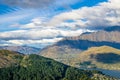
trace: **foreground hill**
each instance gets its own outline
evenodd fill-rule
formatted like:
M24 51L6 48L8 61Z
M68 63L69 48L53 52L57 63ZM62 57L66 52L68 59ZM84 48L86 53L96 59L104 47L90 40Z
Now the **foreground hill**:
M119 68L120 64L120 50L107 46L102 46L100 47L94 47L90 48L87 50L79 54L79 55L75 60L74 62L77 62L78 66L83 67L83 66L86 67L90 67L88 68L93 67L95 67L104 69L115 70L120 70L120 66Z
M17 52L25 54L38 54L40 50L39 48L30 47L26 46L0 46L0 49L3 49Z
M0 68L3 67L7 67L13 64L15 64L19 63L19 61L23 56L23 55L16 52L5 50L0 50Z
M38 55L33 54L31 55L24 56L20 58L17 58L21 60L20 61L17 65L15 64L12 65L12 66L0 68L0 80L97 80L95 79L100 80L118 80L114 78L112 78L108 76L103 75L101 72L94 71L82 70L68 66L61 63L55 61L51 59L45 58ZM14 53L8 52L8 55L14 56L16 54ZM4 54L7 52L3 53L2 53L1 57L4 57Z

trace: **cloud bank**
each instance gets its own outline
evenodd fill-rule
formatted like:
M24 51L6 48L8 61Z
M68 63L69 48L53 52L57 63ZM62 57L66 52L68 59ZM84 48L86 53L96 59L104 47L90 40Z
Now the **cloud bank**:
M73 10L69 12L62 13L53 17L48 23L45 24L47 25L56 26L61 25L68 26L72 26L87 27L96 28L94 27L99 28L97 27L103 28L109 26L115 26L115 25L119 26L120 24L120 1L116 0L110 0L107 2L99 3L98 5L91 7L83 7L79 9L75 10ZM74 21L69 24L67 23L69 22L65 22L68 20L70 20Z
M71 30L64 30L60 29L62 30L55 28L53 28L49 29L51 28L46 29L42 28L44 29L40 29L36 28L38 29L23 30L11 31L5 32L1 32L0 35L0 39L1 37L0 42L4 43L2 42L6 43L3 45L30 45L37 44L38 46L38 43L40 48L42 44L42 47L52 44L60 40L64 37L76 36L82 34L83 32L90 31L88 30L80 30L82 29L73 31Z

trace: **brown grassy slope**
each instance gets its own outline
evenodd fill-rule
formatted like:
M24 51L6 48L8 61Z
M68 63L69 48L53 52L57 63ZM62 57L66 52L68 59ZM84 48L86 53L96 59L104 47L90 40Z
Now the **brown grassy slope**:
M12 51L6 50L0 50L0 69L2 67L6 67L12 64L18 63L20 58L22 58L23 55L20 54Z
M82 61L82 58L86 58L87 61L87 58L90 58L90 55L105 54L110 53L119 54L120 56L120 50L107 46L102 46L100 47L92 47L85 51L81 53L80 53L79 57L80 57Z
M77 62L77 64L80 63L87 62L91 62L91 64L95 64L97 66L95 67L106 69L116 70L120 70L120 66L119 68L120 64L120 50L107 46L103 46L99 47L94 47L90 48L87 50L79 54L79 55L76 59L75 58L73 62L75 63L74 66Z

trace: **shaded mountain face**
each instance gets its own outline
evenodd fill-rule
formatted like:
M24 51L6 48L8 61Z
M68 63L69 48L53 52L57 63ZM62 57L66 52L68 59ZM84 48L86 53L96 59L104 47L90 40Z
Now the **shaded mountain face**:
M102 30L97 32L87 33L83 34L79 36L73 37L64 38L64 39L58 42L53 45L43 49L42 51L41 49L40 55L51 58L56 59L56 60L61 61L61 57L62 58L65 59L63 60L68 59L68 57L73 58L75 57L80 53L86 50L91 47L98 47L106 45L106 46L110 46L115 48L120 49L120 31L118 30L120 27L115 28L113 31L109 31L113 29L111 28L106 28L109 30ZM64 58L63 57L65 56L67 57ZM66 62L64 61L62 61L62 62Z
M107 53L109 54L100 53L102 54L99 54L95 56L94 56L90 58L95 58L97 62L101 62L107 64L119 63L120 61L120 55L112 53Z
M110 31L120 31L120 26L115 26L107 28L103 29L106 31L112 32Z
M7 66L5 65L1 67L3 68L0 68L0 80L95 80L97 78L99 80L107 79L108 80L117 80L117 79L107 76L98 71L93 71L83 70L68 66L58 62L51 59L45 58L38 55L36 55L34 54L21 56L21 58L16 58L16 56L19 57L20 55L21 54L17 54L7 50L1 50L0 53L0 60L1 58L3 62L4 58L6 60L5 56L6 57L9 58L13 58L15 61L18 60L20 61L15 63L17 64L10 63L8 64L12 64L11 66ZM13 59L9 60L9 61L13 61L12 60Z
M39 48L30 47L26 46L0 46L0 49L4 49L17 52L25 54L38 54L40 50Z

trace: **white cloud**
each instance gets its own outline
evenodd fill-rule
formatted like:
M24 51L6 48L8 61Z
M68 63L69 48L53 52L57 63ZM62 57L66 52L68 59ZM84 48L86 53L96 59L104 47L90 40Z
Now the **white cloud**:
M63 38L55 38L51 39L47 39L35 40L16 40L18 39L14 40L9 40L5 41L5 40L0 41L0 43L1 41L0 46L13 46L17 45L15 46L24 45L32 46L36 45L36 47L39 47L44 48L42 47L47 46L61 40ZM4 43L3 44L3 42L4 42Z
M62 39L63 38L55 38L51 39L47 39L35 40L9 40L6 42L13 44L19 45L30 44L41 44L54 43Z
M38 45L40 47L42 44L42 47L53 44L54 43L60 40L65 37L76 36L77 36L83 33L84 32L90 32L89 30L85 30L81 29L77 30L65 30L57 28L53 27L55 28L51 28L47 27L48 28L43 29L45 28L39 29L40 28L35 29L23 30L10 31L4 32L0 32L0 37L2 41L0 41L0 45L2 43L4 45L31 45L29 46L34 45Z
M89 31L87 30L81 30L83 29L76 30L72 31L74 30L65 30L54 28L49 28L47 29L36 29L24 30L20 30L12 31L2 32L0 33L0 37L1 39L10 40L18 39L21 40L34 40L45 39L56 38L54 37L58 38L56 37L62 37L75 36L79 35L84 32Z
M33 18L30 23L22 25L19 25L20 28L25 29L29 29L42 28L44 23L45 18L43 17L36 17L38 18Z
M73 22L72 23L73 26L78 25L80 25L82 27L96 27L105 26L109 26L120 25L120 1L118 0L110 0L107 2L99 3L98 5L91 7L83 7L79 9L75 10L73 10L69 12L62 13L53 17L47 24L46 22L46 25L53 26L58 26L64 23L65 23L66 20L71 20L75 21ZM67 26L71 26L71 24L69 25L68 23Z

